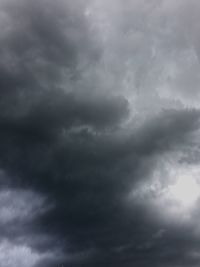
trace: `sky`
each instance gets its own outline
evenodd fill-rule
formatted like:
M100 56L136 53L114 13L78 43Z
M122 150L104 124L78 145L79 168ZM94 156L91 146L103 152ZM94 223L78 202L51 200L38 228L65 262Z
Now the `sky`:
M0 267L122 267L197 267L200 263L200 140L200 49L199 20L200 2L195 0L31 0L0 0Z

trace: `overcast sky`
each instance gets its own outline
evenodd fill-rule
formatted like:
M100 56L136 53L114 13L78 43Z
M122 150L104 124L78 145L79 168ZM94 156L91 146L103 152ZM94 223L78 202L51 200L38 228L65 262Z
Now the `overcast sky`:
M195 0L21 0L0 0L0 267L150 267L196 267L200 265L200 139L200 38L199 27L200 1Z

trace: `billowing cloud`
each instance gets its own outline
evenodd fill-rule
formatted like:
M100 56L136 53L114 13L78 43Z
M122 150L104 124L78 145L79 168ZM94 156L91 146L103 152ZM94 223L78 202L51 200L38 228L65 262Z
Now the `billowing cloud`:
M0 0L0 186L0 266L6 267L21 266L41 267L58 266L116 266L195 267L199 265L200 258L199 249L200 237L198 204L200 200L199 162L200 158L199 127L200 112L199 107L199 62L198 11L200 7L198 1L128 0L125 5L123 0L70 1L58 0Z

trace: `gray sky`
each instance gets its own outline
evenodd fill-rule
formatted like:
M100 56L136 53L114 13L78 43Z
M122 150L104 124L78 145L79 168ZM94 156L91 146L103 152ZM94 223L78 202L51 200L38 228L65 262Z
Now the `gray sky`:
M70 0L0 0L0 266L5 267L105 266L142 267L152 266L159 267L197 267L200 262L200 229L199 225L200 213L198 208L200 203L200 144L199 140L200 128L200 66L199 61L200 53L199 20L200 2L193 0Z

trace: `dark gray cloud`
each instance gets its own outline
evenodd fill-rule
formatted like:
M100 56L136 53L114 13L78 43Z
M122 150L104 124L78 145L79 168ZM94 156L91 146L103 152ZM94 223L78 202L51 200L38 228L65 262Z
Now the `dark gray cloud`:
M200 260L199 247L200 237L198 204L200 195L199 184L199 112L198 73L199 63L197 29L198 16L195 10L199 7L199 3L185 1L174 3L174 1L128 1L126 5L120 0L114 1L50 1L0 0L0 166L1 170L0 177L0 265L4 267L23 266L39 267L68 266L151 266L161 267L198 266ZM180 190L191 189L194 184L196 189L192 191L196 198L191 198L186 191L184 200ZM185 183L185 177L189 177L194 183ZM182 177L183 184L177 182Z

